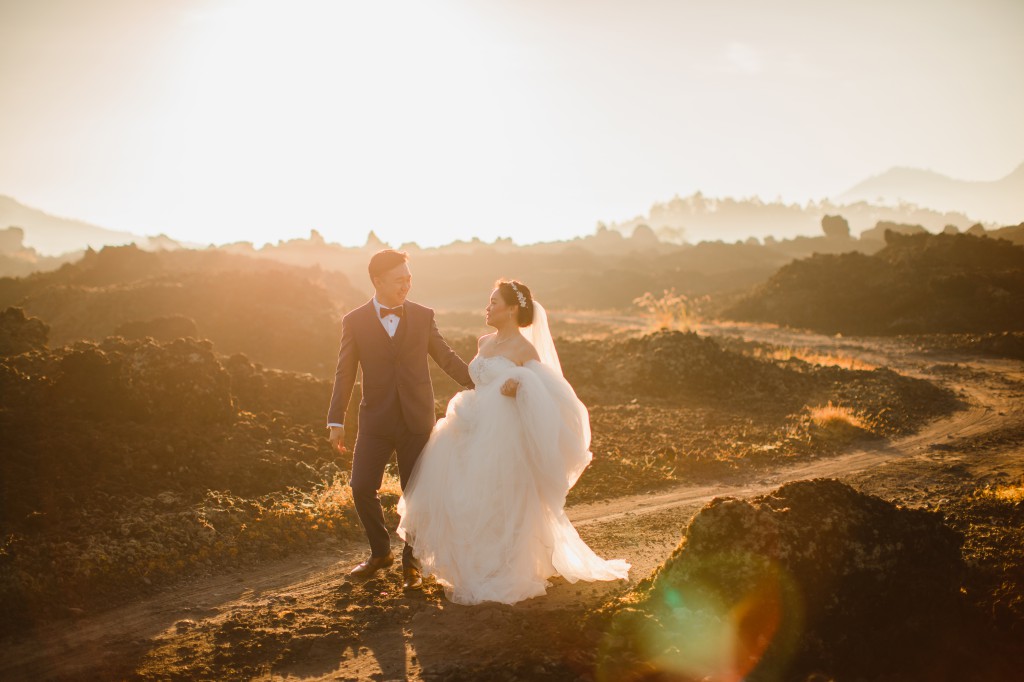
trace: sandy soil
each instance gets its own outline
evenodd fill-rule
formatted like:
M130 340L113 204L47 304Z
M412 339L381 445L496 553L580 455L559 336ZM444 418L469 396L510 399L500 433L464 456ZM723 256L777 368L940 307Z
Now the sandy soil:
M41 628L2 646L0 676L4 679L262 679L285 680L406 679L482 679L474 670L506 670L505 679L559 679L573 659L572 642L599 639L600 633L578 633L581 616L649 575L672 552L691 516L715 496L752 496L774 489L786 481L834 476L866 492L913 506L933 506L958 487L1017 482L1024 472L1024 363L964 356L926 354L896 339L837 338L747 325L706 328L702 331L848 356L940 383L957 391L969 406L899 441L856 446L840 455L762 474L740 484L685 487L571 507L570 515L585 540L602 556L627 559L633 566L629 583L568 584L556 579L547 596L514 606L490 605L464 607L447 603L438 587L430 584L422 593L402 594L397 571L360 586L346 582L346 571L366 553L361 543L334 546L321 553L294 558L177 587L150 598Z

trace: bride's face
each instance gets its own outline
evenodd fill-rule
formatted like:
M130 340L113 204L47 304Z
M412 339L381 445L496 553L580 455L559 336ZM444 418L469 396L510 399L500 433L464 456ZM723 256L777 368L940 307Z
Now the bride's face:
M485 311L485 321L487 325L494 327L498 327L503 325L513 319L514 307L507 304L501 296L499 289L495 288L491 293L489 303Z

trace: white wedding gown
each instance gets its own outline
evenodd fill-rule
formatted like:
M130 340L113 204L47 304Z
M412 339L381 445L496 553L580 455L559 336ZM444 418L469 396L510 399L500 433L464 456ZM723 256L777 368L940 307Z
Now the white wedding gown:
M591 459L589 414L554 362L554 366L533 360L520 367L504 356L484 357L476 356L468 366L476 388L458 393L449 403L446 416L437 423L397 506L401 517L398 532L412 547L425 575L433 574L453 602L470 605L490 600L509 604L544 594L550 577L557 574L569 581L626 579L630 565L624 561L600 559L582 540L564 512L566 495ZM521 382L515 399L500 393L500 386L511 377Z

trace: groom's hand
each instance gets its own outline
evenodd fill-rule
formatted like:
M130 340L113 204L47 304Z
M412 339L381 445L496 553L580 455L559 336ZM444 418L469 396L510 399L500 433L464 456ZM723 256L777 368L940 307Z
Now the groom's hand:
M500 390L503 395L510 397L516 397L519 384L517 379L508 379L502 386Z
M345 431L343 426L331 426L329 438L331 446L337 450L340 454L346 452L346 448L344 442Z

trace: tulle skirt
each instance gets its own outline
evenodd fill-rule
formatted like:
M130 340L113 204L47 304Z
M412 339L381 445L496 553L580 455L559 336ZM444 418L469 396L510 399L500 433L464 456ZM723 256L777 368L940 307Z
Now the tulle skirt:
M567 386L546 385L565 381L535 363L533 369L513 368L485 386L457 394L450 403L445 418L439 421L420 457L399 504L399 534L410 543L425 575L434 575L452 601L463 604L493 601L510 604L546 593L549 577L559 575L569 581L626 579L630 565L623 561L601 559L583 542L563 511L566 493L589 461L589 419L582 425L572 412L584 409ZM521 380L519 396L514 400L500 394L498 387L508 375Z

